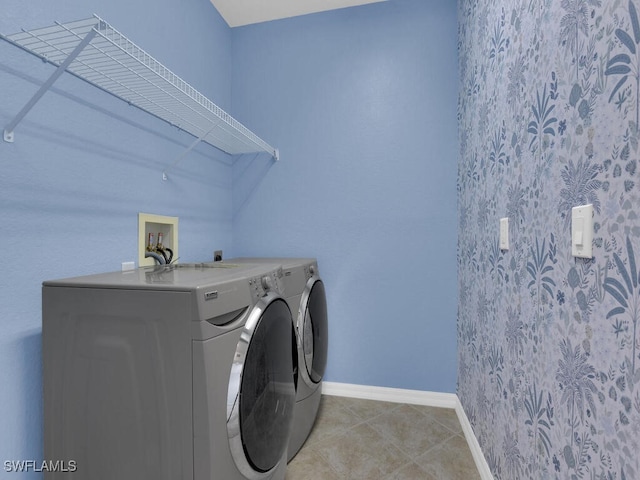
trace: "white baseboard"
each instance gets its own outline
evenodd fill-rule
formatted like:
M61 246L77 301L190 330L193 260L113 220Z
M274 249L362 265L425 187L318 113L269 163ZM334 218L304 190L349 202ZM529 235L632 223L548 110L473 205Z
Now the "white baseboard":
M458 402L457 394L410 390L384 387L357 385L329 382L322 382L322 393L327 395L366 399L399 403L403 403L419 405L425 405L446 408L455 408Z
M398 403L403 403L455 409L469 447L482 480L494 480L473 430L460 401L456 394L402 389L383 387L347 384L331 382L322 382L322 394L326 395L365 399Z
M494 480L494 478L487 463L478 441L475 435L461 403L456 394L456 405L455 409L469 447L482 480Z

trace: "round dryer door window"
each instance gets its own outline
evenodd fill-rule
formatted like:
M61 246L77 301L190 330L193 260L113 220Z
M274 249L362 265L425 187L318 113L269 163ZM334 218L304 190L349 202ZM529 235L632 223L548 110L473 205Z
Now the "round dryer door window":
M304 314L301 327L302 335L302 344L307 373L309 377L315 384L322 380L326 367L328 343L328 327L327 312L325 288L322 281L316 278L311 278L302 299L304 310Z
M249 317L237 348L229 386L229 398L234 398L233 405L228 405L228 431L232 455L240 471L248 478L260 478L261 474L275 468L283 457L289 440L295 394L292 353L292 325L291 314L286 302L281 297L271 294L260 300Z

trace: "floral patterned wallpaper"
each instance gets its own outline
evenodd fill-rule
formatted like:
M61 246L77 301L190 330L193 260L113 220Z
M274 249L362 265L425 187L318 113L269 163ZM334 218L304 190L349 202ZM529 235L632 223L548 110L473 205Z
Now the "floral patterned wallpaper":
M640 0L459 0L459 125L460 147L458 183L459 235L458 393L495 479L582 479L623 480L640 479L640 167L639 163L640 70ZM588 203L594 206L595 224L593 260L571 257L571 207ZM499 217L510 217L510 250L501 252L498 245Z

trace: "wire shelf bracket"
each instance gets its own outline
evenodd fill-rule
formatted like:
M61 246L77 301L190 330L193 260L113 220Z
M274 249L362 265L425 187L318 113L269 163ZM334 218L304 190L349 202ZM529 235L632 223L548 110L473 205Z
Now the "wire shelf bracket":
M65 71L113 95L118 98L191 134L197 138L177 159L169 168L175 167L199 142L204 142L230 154L268 152L275 160L279 160L279 151L272 147L147 53L95 14L90 18L47 27L8 35L0 34L1 38L56 66L56 70L15 117L4 129L4 141L14 142L14 130L33 107ZM165 180L167 168L163 173Z
M78 55L95 36L97 30L91 29L86 35L62 63L58 67L56 70L34 95L10 123L4 128L4 140L7 142L14 142L14 129L33 107L69 66Z

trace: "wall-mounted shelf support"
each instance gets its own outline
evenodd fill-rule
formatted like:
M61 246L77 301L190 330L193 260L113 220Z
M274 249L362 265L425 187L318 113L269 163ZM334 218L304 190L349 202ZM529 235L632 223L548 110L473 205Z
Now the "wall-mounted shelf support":
M4 130L4 141L9 142L14 142L14 129L26 115L69 66L83 49L88 45L97 33L96 29L91 29L82 40L68 56L58 67L54 73L49 78L9 124L7 124Z
M188 153L192 150L203 140L204 136L197 139L183 152L178 156L174 162L163 171L162 176L163 182L168 180L167 172L175 167L186 157ZM279 149L274 149L272 157L275 161L279 161Z
M202 142L205 136L208 135L215 126L204 135L198 138L180 155L177 158L174 162L163 171L162 176L164 182L168 180L167 172L171 169L178 165L184 158L192 150L201 142Z
M5 40L56 66L56 71L10 123L5 127L4 141L13 142L13 131L17 125L64 71L68 72L85 81L189 133L198 139L168 168L173 167L200 142L205 142L229 154L267 152L275 159L279 159L279 152L192 87L99 17L95 15L91 18L8 35L0 35Z

